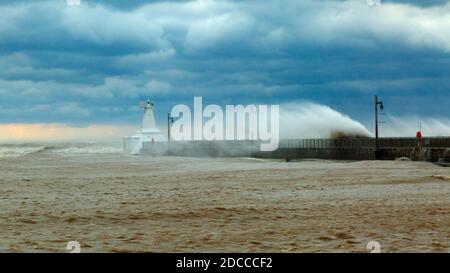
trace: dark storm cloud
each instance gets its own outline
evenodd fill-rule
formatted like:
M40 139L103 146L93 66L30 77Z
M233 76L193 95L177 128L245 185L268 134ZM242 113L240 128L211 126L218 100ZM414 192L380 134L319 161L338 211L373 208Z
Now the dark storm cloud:
M390 2L395 3L406 4L410 4L424 7L435 6L443 5L447 3L449 1L447 0L385 0L384 2L388 3Z
M420 1L383 1L381 6L371 7L364 1L194 1L83 1L80 7L70 7L63 1L45 1L0 1L0 122L56 121L73 122L133 122L140 114L135 101L149 96L158 102L161 117L173 104L190 102L194 95L202 95L207 103L256 103L260 102L281 103L305 99L327 104L362 120L367 119L370 114L372 94L377 93L384 97L392 113L430 113L434 115L450 115L448 93L450 65L450 5L443 1L428 1L426 6ZM60 109L65 107L69 110L63 115L54 115L52 109Z

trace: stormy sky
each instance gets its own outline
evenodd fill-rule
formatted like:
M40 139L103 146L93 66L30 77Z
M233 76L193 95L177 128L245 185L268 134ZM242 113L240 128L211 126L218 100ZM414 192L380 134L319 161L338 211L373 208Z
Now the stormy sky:
M398 117L421 116L447 119L450 113L450 1L400 1L381 1L381 5L369 5L366 0L301 0L199 1L81 0L81 6L68 6L65 0L31 1L8 1L0 1L0 124L37 123L41 124L62 123L72 126L88 126L94 124L134 124L142 116L136 102L149 96L157 105L157 119L163 124L166 113L177 103L192 103L193 96L203 96L204 103L231 104L279 104L306 101L327 105L365 124L371 122L373 95L378 94L386 104L386 112Z

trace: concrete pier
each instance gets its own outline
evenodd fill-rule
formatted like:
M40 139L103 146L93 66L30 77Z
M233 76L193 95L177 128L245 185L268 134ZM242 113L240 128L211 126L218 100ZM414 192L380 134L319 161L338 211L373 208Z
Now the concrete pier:
M375 138L347 138L343 139L284 139L280 141L279 147L276 151L268 152L259 152L260 142L256 141L206 141L156 142L147 142L143 144L140 154L145 155L152 155L156 156L161 155L184 156L211 157L250 157L284 159L288 160L295 159L305 159L309 158L343 160L373 160L377 159L375 155L376 147ZM450 137L434 137L430 138L423 138L420 142L415 138L379 138L380 147L378 159L384 160L394 160L397 158L405 157L415 161L446 162L450 162Z
M376 144L374 138L348 138L346 139L301 139L281 140L280 146L278 150L271 152L259 152L253 155L256 157L269 158L299 159L312 158L342 160L376 160ZM379 138L380 145L378 159L385 160L393 160L397 158L405 157L415 161L446 162L450 162L450 137L434 137L430 138L423 138L420 142L415 138Z

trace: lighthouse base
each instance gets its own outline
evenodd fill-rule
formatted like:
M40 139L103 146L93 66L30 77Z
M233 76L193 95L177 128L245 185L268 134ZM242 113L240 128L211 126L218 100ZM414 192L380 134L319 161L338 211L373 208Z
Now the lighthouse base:
M167 142L166 138L163 136L161 132L147 132L143 131L145 132L139 132L135 136L125 137L123 139L123 148L124 152L130 154L137 155L141 153L141 150L146 143L150 145L152 144L156 144L164 146Z

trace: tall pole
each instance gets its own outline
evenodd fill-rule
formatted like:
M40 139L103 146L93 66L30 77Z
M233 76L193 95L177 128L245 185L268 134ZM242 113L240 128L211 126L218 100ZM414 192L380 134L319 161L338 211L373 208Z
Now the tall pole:
M380 147L379 142L379 140L378 121L378 105L379 105L378 101L378 97L376 95L375 97L375 129L376 147L376 153L377 155Z
M171 132L170 132L171 130L170 125L171 117L169 112L168 115L168 124L167 122L168 128L167 126L168 134L168 142L170 142L170 141L171 135L170 137Z
M380 155L380 150L379 133L379 127L378 112L378 108L379 106L382 111L384 109L383 102L378 99L378 96L375 96L375 127L376 149L375 153L376 155L376 159L379 159Z

